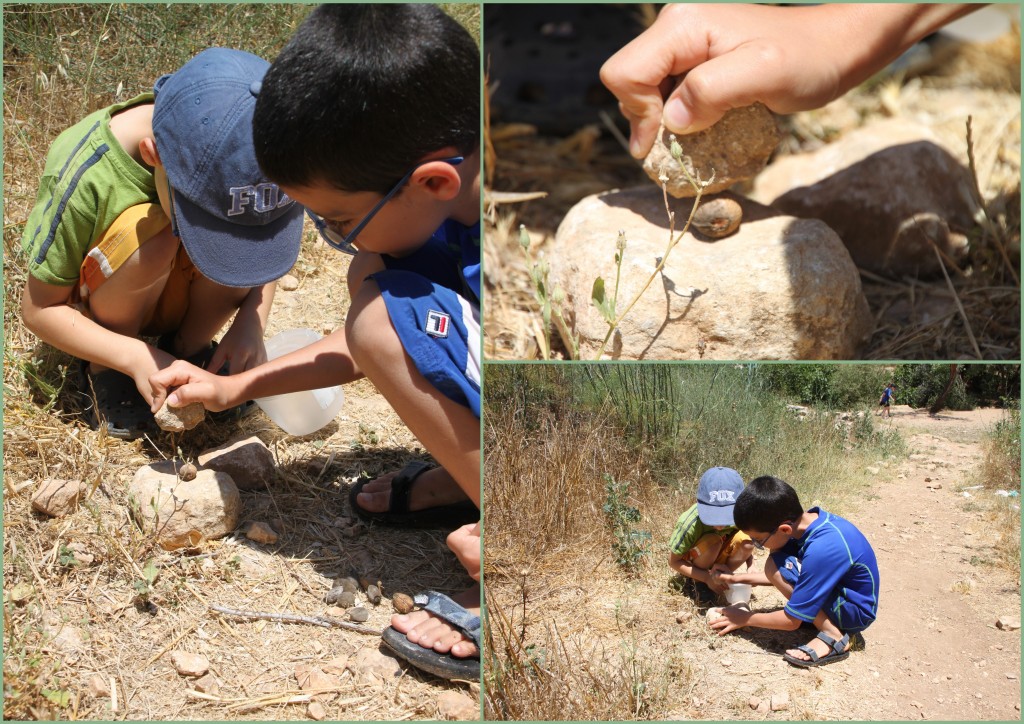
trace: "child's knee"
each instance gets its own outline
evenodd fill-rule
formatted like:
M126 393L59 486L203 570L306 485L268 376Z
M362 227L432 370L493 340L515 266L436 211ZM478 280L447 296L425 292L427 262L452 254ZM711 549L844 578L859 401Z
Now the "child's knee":
M707 569L712 567L717 560L722 550L724 543L720 535L709 533L701 537L690 550L690 562L698 567Z

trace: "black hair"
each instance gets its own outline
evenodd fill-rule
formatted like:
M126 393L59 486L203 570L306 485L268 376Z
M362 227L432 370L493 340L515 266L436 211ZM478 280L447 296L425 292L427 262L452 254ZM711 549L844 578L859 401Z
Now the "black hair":
M289 41L263 78L254 113L254 142L258 163L268 178L282 185L302 186L321 181L343 191L386 192L426 155L453 145L463 157L476 151L480 141L480 51L474 39L460 24L434 5L362 5L330 4L314 9Z
M794 488L779 478L768 476L761 476L748 483L737 499L733 511L734 523L737 528L743 531L755 530L761 532L771 532L784 522L795 522L805 513Z

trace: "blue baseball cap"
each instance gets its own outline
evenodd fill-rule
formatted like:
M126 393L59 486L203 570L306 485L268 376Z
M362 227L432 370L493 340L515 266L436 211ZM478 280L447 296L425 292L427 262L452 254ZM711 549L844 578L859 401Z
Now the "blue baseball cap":
M303 209L263 175L256 160L252 136L253 110L268 61L237 49L211 48L201 52L175 72L161 77L154 84L155 102L152 124L158 152L174 191L172 205L177 233L194 264L204 276L222 285L237 287L257 287L279 278L290 270L299 255L303 223Z
M734 526L733 509L736 500L744 488L743 478L734 469L723 467L715 467L706 471L699 480L697 495L698 516L703 524L713 526Z

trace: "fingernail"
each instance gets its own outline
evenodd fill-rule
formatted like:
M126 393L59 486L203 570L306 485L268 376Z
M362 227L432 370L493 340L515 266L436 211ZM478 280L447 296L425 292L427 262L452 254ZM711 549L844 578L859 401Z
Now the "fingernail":
M641 146L638 138L634 136L630 142L630 154L636 158L640 158L642 155Z
M663 114L665 125L671 132L682 134L686 133L692 123L692 118L690 112L678 98L672 98L665 106Z
M170 394L166 399L166 404L170 406L178 406L179 400L177 394Z

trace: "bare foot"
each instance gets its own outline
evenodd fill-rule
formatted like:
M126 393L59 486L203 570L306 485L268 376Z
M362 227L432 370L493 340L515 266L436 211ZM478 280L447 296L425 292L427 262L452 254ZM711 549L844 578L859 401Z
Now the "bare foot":
M428 470L415 479L412 485L409 504L410 512L460 502L468 499L450 475L441 467ZM368 512L385 512L389 510L391 494L391 481L401 470L397 470L381 476L367 483L356 497L356 501L359 507Z
M450 653L454 656L464 658L479 654L476 645L450 624L428 612L420 610L409 614L392 616L391 625L397 630L405 634L411 642L440 653ZM480 611L480 586L474 586L451 598L477 616Z
M807 645L818 654L819 658L824 657L832 652L832 648L819 638L815 637ZM794 658L799 660L810 661L811 657L801 650L794 648L786 651L787 654ZM849 641L844 651L848 651L853 643ZM842 637L838 637L833 637L838 642Z

